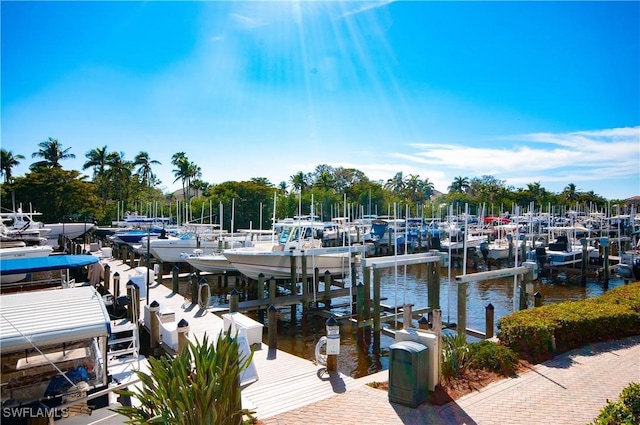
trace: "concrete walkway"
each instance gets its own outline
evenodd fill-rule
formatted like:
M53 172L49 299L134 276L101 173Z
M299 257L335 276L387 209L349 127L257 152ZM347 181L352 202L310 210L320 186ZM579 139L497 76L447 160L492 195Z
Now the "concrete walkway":
M480 391L469 394L460 399L441 407L424 404L415 409L389 402L387 392L363 385L336 396L268 418L260 418L265 425L306 424L338 425L343 424L464 424L529 425L540 424L585 425L593 421L608 400L617 400L621 390L631 382L640 382L640 335L622 340L596 344L566 353L537 366L515 378L509 378L493 383ZM374 379L381 381L385 379L379 375Z

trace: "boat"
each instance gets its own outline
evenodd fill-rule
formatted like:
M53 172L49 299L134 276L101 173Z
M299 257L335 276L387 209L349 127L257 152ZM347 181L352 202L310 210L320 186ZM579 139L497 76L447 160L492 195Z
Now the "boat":
M185 261L195 268L203 272L216 273L225 273L237 270L233 264L221 253L203 254L201 250L195 250L193 254L183 258L183 261Z
M8 284L18 282L26 278L30 270L14 270L9 266L12 264L12 260L47 257L53 252L53 247L46 245L41 245L37 246L28 246L8 248L4 248L0 249L0 284Z
M24 245L47 245L47 238L43 236L49 233L51 229L41 229L19 228L17 229L8 227L4 224L1 224L0 231L0 242L4 247L17 246L21 243Z
M36 221L34 217L43 214L36 212L31 212L27 213L22 211L22 207L16 210L8 213L1 213L2 221L10 220L12 223L10 228L27 230L25 229L41 231L41 237L47 237L47 244L54 246L58 245L59 238L63 236L69 239L74 239L82 236L96 226L93 222L72 222L44 223L40 221Z
M357 247L346 246L340 247L322 247L322 239L318 238L313 226L308 222L300 220L286 225L282 223L282 229L277 243L273 244L269 247L265 246L224 250L222 253L236 269L244 275L252 279L258 279L260 273L267 278L285 279L291 277L291 267L292 257L306 256L306 270L307 276L312 277L316 268L322 275L327 271L334 276L343 276L348 274L351 252L357 252ZM302 274L301 261L296 261L297 266L296 273Z

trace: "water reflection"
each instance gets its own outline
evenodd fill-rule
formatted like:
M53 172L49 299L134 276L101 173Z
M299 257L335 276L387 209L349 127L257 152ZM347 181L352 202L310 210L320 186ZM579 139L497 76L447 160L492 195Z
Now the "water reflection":
M293 321L290 308L280 308L278 316L278 348L294 355L313 361L315 360L315 346L321 336L326 335L325 324L327 318L312 313L302 315L302 308L297 306ZM467 327L485 332L485 309L489 303L493 304L496 325L494 330L496 334L498 319L514 311L514 278L505 278L479 282L467 283ZM427 307L427 278L426 265L414 265L403 267L383 269L381 276L381 293L383 305L400 307L404 304L413 304L415 310ZM341 320L341 350L338 360L339 371L356 378L388 368L388 348L394 342L392 338L382 335L381 340L382 353L380 357L375 356L371 345L359 346L356 340L355 329L347 322ZM605 288L599 277L588 277L585 287L579 284L580 279L572 275L560 274L552 279L543 275L533 283L533 293L540 292L544 304L551 304L571 300L579 300L600 295L605 292ZM444 322L453 323L457 322L457 295L458 285L455 281L455 276L463 274L460 269L452 268L451 284L447 268L441 268L440 305ZM349 297L333 299L333 312L349 313ZM213 302L222 305L226 304L227 291L218 292L212 287ZM609 279L608 288L614 288L624 283L616 275ZM392 322L382 326L393 326ZM253 318L257 317L257 313L252 313ZM568 277L571 283L565 283Z

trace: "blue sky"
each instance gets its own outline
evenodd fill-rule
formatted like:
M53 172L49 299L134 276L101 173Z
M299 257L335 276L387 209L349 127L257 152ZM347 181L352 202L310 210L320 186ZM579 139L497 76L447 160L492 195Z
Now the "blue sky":
M142 150L164 165L154 168L165 190L177 189L170 161L173 154L181 151L202 168L202 179L210 183L265 177L277 185L299 171L312 172L318 164L358 168L371 179L385 181L400 172L430 179L439 191L445 191L456 176L475 177L491 175L517 188L537 181L549 191L559 192L570 183L609 198L624 198L640 194L640 2L465 2L213 1L191 2L1 2L1 147L27 157L13 174L25 174L39 143L52 136L77 157L63 162L64 168L81 170L87 151L104 146L131 160Z

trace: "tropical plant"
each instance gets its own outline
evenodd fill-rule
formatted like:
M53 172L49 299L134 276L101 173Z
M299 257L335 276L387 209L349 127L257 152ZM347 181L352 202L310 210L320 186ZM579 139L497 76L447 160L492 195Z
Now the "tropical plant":
M455 177L452 183L449 187L449 191L451 192L464 193L470 188L470 182L468 178L467 177L457 176L459 177Z
M389 190L394 193L399 194L403 194L405 190L406 186L406 182L402 172L397 172L392 178L388 179L384 186L385 189Z
M309 180L308 176L301 171L289 177L290 178L290 184L293 191L300 193L306 190L309 185L308 180Z
M32 164L29 168L34 169L41 167L54 168L61 168L60 160L75 158L75 154L69 153L70 148L62 150L62 144L58 142L59 141L50 137L47 140L42 142L37 145L41 148L38 151L32 154L32 158L38 157L44 160Z
M130 192L131 188L130 182L134 166L130 161L125 160L125 152L112 152L107 155L107 162L108 168L105 176L110 183L115 196L112 196L112 199L124 200L128 200L128 196Z
M159 161L150 159L148 152L140 151L136 156L133 161L133 165L138 167L137 172L141 179L144 186L151 187L156 181L156 177L152 171L152 165L162 165Z
M190 190L192 181L201 177L202 173L201 168L194 163L189 161L184 152L178 152L172 156L172 164L177 167L173 171L175 178L174 182L181 180L183 189L183 195L185 200L190 200Z
M0 173L3 175L5 183L9 183L13 180L12 169L20 164L20 160L26 159L25 157L19 154L15 155L10 151L8 151L3 148L0 152Z
M134 390L121 390L117 392L121 395L138 398L139 405L118 407L115 411L129 418L131 424L146 424L150 423L196 425L242 425L244 412L241 406L240 378L242 373L250 364L252 356L242 358L237 338L228 333L220 336L214 344L205 335L201 341L189 342L188 346L174 357L168 355L149 359L149 373L141 371L136 372L142 383L142 387L137 386Z
M469 345L467 342L465 334L447 334L443 335L443 345L442 350L443 354L441 368L443 378L448 379L459 377L467 368L469 364Z
M594 423L589 425L636 425L640 424L640 383L632 382L624 388L621 393L618 401L609 401L600 412Z

